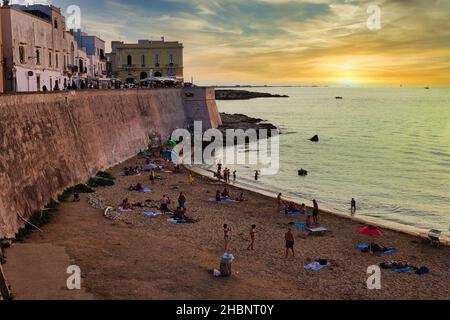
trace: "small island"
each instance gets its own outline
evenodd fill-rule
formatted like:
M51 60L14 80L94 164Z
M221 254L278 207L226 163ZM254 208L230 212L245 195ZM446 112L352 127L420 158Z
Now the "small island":
M216 90L215 93L216 100L246 100L258 98L289 98L289 96L285 95L271 94L269 93L253 92L242 90L237 90L228 89L224 90Z

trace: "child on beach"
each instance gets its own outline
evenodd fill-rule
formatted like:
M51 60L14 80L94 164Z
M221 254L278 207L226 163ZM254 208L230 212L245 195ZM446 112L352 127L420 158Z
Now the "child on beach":
M292 229L289 228L287 233L285 234L286 248L286 258L288 258L289 254L289 250L291 250L294 257L295 257L295 253L294 248L295 241L294 236L292 232Z
M194 178L191 172L188 177L188 181L190 185L193 185L194 181Z
M224 237L224 249L226 253L228 250L229 245L231 238L231 228L226 224L225 223L223 227Z
M256 226L257 225L253 224L250 231L251 242L247 249L248 250L254 250L254 245L256 237L257 232L256 231Z

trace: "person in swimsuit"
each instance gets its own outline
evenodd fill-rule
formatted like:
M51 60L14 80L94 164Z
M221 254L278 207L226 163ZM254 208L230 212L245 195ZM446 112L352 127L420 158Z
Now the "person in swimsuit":
M287 233L285 234L286 248L286 258L288 258L289 254L289 250L291 250L294 257L295 257L294 245L295 243L294 236L292 232L292 229L289 228Z
M356 200L353 198L352 197L351 204L351 213L354 214L355 214L357 209L356 208Z
M313 220L315 225L318 225L318 223L319 209L318 204L316 200L313 200Z
M282 203L283 203L282 198L282 193L279 193L277 198L278 210L279 211L281 211Z
M221 202L222 198L221 197L221 193L219 189L216 193L216 200L217 202Z
M155 177L154 170L152 170L150 174L150 177L149 178L152 184L156 183L155 182Z
M223 198L229 198L229 193L227 188L225 186L225 188L221 195L222 195Z
M254 250L254 245L256 237L257 232L256 231L256 225L254 225L256 224L252 225L250 233L251 241L250 245L248 246L247 250Z
M186 207L185 204L187 200L183 192L181 192L179 197L178 200L179 208L184 209Z
M191 172L188 177L188 181L190 185L193 185L194 181L194 178Z
M228 250L229 245L231 238L231 228L226 224L225 223L223 227L224 237L224 249L226 253Z
M168 203L168 199L166 195L163 195L163 197L160 201L161 206L160 210L164 213L169 212Z

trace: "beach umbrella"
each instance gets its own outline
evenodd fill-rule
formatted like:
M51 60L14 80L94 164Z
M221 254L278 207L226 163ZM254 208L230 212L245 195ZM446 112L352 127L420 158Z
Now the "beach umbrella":
M177 143L173 140L169 140L167 143L168 145L173 147L177 146Z
M358 232L361 234L373 236L383 236L384 234L382 231L377 228L368 226L362 228L360 228Z

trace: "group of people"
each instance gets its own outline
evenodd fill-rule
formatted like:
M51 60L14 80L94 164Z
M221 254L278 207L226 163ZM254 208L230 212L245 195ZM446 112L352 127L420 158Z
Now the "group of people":
M224 248L225 252L227 252L229 248L229 243L230 245L232 231L231 227L226 224L225 223L223 227L224 239ZM248 247L247 246L247 250L254 250L254 247L257 233L256 228L257 227L254 223L251 227L249 234L250 238L250 243Z
M227 168L226 167L223 171L222 168L222 164L219 163L217 166L217 171L215 174L216 177L220 180L222 180L223 179L226 184L231 184L232 178L234 183L237 179L237 172L236 170L231 173L231 170Z
M222 202L220 201L231 199L229 200L234 200L238 202L243 202L247 200L244 197L244 193L240 193L239 197L233 199L230 195L229 191L228 190L226 186L223 191L217 190L215 199L216 199L217 202Z
M132 185L129 187L129 191L142 192L144 192L144 188L141 183L137 183L136 185Z

